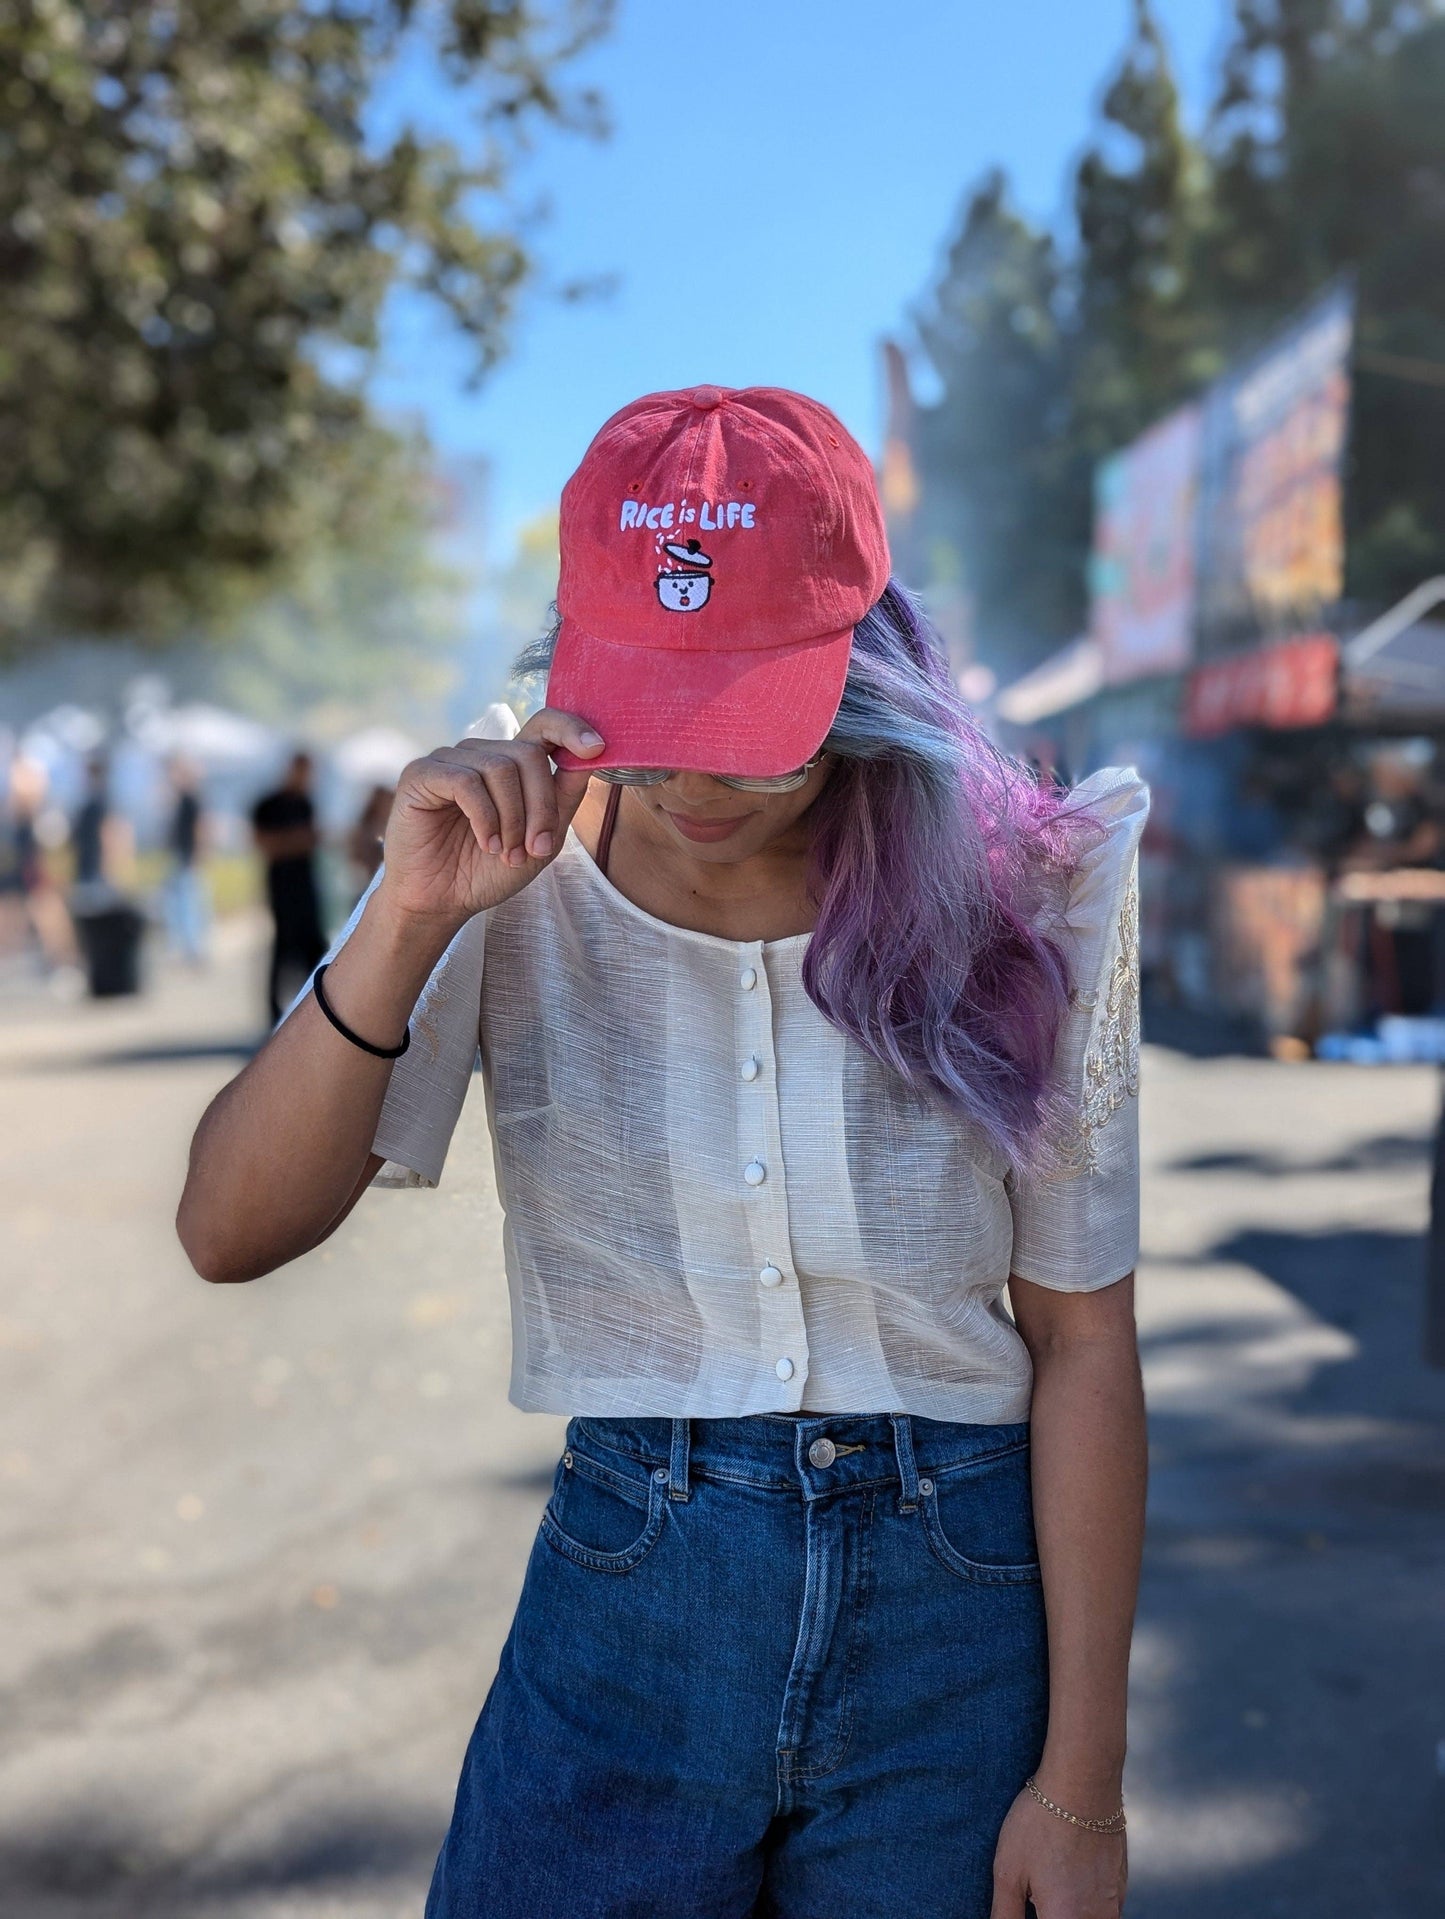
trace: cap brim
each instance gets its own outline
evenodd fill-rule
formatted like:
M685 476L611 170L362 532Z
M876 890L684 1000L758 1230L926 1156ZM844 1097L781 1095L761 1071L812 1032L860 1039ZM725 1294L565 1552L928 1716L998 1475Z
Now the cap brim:
M604 752L586 759L558 746L552 754L559 767L591 769L632 765L769 778L798 768L820 748L841 703L851 649L852 630L776 648L717 651L641 647L602 640L564 619L559 629L545 695L547 706L577 714L604 737Z

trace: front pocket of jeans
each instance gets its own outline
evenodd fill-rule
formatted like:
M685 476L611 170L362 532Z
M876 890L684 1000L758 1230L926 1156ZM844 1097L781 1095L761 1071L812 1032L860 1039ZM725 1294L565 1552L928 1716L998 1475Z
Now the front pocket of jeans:
M1038 1582L1042 1577L1033 1526L1030 1479L1030 1448L1027 1443L920 1482L919 1508L926 1541L937 1559L953 1574L975 1582L998 1584Z
M543 1514L542 1531L549 1544L566 1558L593 1571L627 1572L640 1563L659 1538L665 1518L666 1485L654 1475L636 1476L594 1461L574 1448L564 1455L552 1496Z

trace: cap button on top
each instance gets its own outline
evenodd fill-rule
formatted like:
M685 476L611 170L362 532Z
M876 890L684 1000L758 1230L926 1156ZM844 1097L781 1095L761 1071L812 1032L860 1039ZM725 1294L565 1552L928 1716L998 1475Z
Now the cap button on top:
M720 405L723 397L722 391L715 386L703 386L694 390L692 397L694 406L702 410L714 410Z

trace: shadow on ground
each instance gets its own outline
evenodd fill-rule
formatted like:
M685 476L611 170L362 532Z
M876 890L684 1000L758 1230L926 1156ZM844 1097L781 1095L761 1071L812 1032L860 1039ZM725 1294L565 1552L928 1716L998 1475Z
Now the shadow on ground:
M85 1074L102 1069L173 1065L215 1060L235 1060L243 1063L259 1051L260 1040L231 1037L162 1043L116 1048L82 1054L77 1053L43 1059L22 1059L17 1063L19 1070L30 1072Z
M1422 1134L1387 1134L1363 1141L1347 1151L1307 1161L1260 1149L1225 1150L1199 1154L1171 1162L1166 1170L1181 1173L1224 1173L1266 1177L1300 1177L1312 1174L1380 1170L1404 1166L1428 1167L1432 1151L1432 1141Z
M1261 1058L1268 1054L1259 1025L1249 1020L1232 1018L1213 1012L1194 1011L1162 1000L1145 989L1141 1005L1142 1035L1146 1042L1199 1059L1234 1057Z
M1133 1675L1131 1781L1149 1822L1128 1919L1385 1919L1445 1910L1445 1788L1437 1758L1445 1732L1441 1674L1441 1594L1445 1589L1445 1373L1424 1366L1424 1244L1420 1234L1381 1230L1244 1230L1219 1240L1198 1258L1198 1270L1247 1267L1273 1281L1348 1341L1289 1377L1288 1326L1217 1314L1141 1337L1141 1353L1183 1377L1212 1375L1220 1388L1213 1405L1151 1404L1150 1516ZM1349 1170L1425 1157L1421 1141L1390 1136L1310 1170ZM1235 1169L1234 1156L1208 1156L1187 1168Z
M0 1846L0 1882L6 1919L41 1919L55 1910L83 1910L91 1903L111 1919L173 1919L240 1906L249 1913L264 1908L270 1896L283 1896L282 1910L308 1910L325 1900L329 1909L369 1912L378 1893L397 1914L418 1912L442 1835L435 1817L389 1804L368 1804L355 1797L347 1806L304 1818L288 1830L267 1833L241 1855L198 1871L156 1853L153 1829L127 1831L111 1817L70 1818L19 1843L12 1839Z

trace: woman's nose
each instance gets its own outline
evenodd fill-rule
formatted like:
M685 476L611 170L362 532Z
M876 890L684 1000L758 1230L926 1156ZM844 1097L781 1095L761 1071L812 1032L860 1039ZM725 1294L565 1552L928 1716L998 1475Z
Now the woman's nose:
M666 785L680 799L694 803L704 803L713 798L719 791L718 784L710 774L687 770L674 772Z

